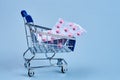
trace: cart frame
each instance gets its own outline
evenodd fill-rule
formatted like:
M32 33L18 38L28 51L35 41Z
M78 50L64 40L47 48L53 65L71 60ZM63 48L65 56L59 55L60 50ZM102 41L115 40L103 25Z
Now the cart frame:
M36 44L37 45L39 45L38 41L36 41L36 39L35 35L32 34L40 34L48 36L51 36L59 38L60 39L56 39L58 40L62 39L66 40L63 46L64 49L66 49L66 47L68 48L69 46L69 48L72 46L68 45L69 40L75 40L75 38L71 37L64 36L53 34L48 34L43 31L47 30L51 30L51 28L43 27L44 26L35 25L33 21L31 16L27 14L28 13L24 10L22 10L21 13L23 18L25 30L26 39L27 41L27 45L28 49L23 53L23 57L25 62L24 65L26 69L27 67L28 72L28 76L30 77L34 76L35 73L34 73L33 69L37 68L52 67L59 67L61 68L61 72L64 73L68 70L67 67L68 64L67 63L63 58L54 58L54 57L58 51L54 50L56 49L50 49L52 48L46 49L50 46L48 45L52 46L54 44L50 44L47 40L47 42L43 42L42 45L43 46L45 50L44 51L46 52L39 52L35 51ZM33 61L34 60L39 60L43 61L45 60L49 61L49 65L37 66L33 66L31 65L31 61ZM45 54L45 58L35 58L36 54L37 53L43 53ZM29 57L25 57L29 54L27 54L28 52L31 56L32 54L32 56L28 58ZM69 50L66 50L63 52L71 52L70 48ZM50 51L51 56L48 56L48 52ZM54 63L53 65L52 61L56 61L55 65ZM59 47L56 45L55 45L55 46ZM39 32L38 30L39 28ZM72 47L74 47L73 45ZM54 54L51 54L52 53Z

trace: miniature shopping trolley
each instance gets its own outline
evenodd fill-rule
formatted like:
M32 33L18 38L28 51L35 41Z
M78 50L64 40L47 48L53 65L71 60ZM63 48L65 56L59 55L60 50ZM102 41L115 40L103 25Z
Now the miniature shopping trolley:
M33 69L37 68L48 67L54 66L55 67L60 67L62 73L65 73L67 70L67 62L62 58L54 58L57 52L58 53L62 53L74 51L74 49L76 41L75 37L68 36L56 34L50 33L48 32L53 29L45 27L42 26L36 25L35 25L33 20L31 16L27 14L28 13L24 10L22 10L21 12L22 18L23 16L25 31L26 37L28 49L23 53L23 57L25 61L24 66L27 68L28 72L28 76L32 77L34 74ZM49 64L47 65L39 66L35 66L31 65L31 61L32 61L35 60L39 61L39 60L43 61L45 60L49 62ZM45 58L37 58L35 57L37 53L41 53L45 54ZM28 54L33 55L28 58ZM52 61L54 61L57 63L52 63ZM30 52L29 54L26 53ZM67 30L68 29L64 30L67 31Z

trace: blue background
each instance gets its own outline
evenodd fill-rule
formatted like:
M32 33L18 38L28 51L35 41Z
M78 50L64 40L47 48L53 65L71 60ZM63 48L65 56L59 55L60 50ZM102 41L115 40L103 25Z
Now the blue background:
M7 80L9 79L14 80L18 79L25 80L40 80L38 79L45 80L78 80L120 80L120 30L120 8L120 1L118 0L0 0L0 79L3 80ZM23 21L20 13L23 9L27 10L27 12L31 14L33 18L35 23L41 25L49 27L51 27L55 24L59 17L69 21L75 22L80 25L87 30L87 34L77 38L77 42L75 50L75 52L71 54L68 53L64 54L58 54L59 57L62 57L66 59L69 65L68 67L69 71L65 74L63 74L59 73L59 69L57 67L56 69L52 68L36 69L35 72L36 73L34 77L30 78L27 75L27 71L24 67L23 64L24 62L22 56L23 52L27 49L25 37Z

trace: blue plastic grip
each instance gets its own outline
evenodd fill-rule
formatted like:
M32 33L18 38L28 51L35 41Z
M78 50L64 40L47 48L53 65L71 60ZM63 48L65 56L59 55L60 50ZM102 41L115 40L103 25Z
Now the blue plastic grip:
M26 17L28 15L26 11L24 10L22 10L21 13L22 17Z
M25 18L27 22L28 23L33 22L33 20L31 16L30 15L26 15L28 16L25 16Z

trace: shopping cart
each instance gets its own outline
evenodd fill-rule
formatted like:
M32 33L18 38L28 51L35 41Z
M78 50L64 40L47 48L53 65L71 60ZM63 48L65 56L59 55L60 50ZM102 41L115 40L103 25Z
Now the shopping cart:
M35 25L33 20L31 16L27 14L28 13L24 10L22 10L21 12L22 18L23 16L25 31L26 37L28 49L23 53L23 57L25 61L24 65L25 67L26 69L27 67L28 72L28 76L31 77L34 75L33 69L37 68L48 67L54 66L55 67L59 67L61 68L61 72L64 73L67 71L67 62L62 58L54 58L57 52L58 53L62 53L74 51L74 49L76 41L75 37L71 37L62 35L60 35L49 33L47 32L51 30L51 28L43 27L44 26ZM49 63L49 65L37 66L35 66L31 65L31 61L32 61L35 60L40 61L38 60L44 61L48 61ZM37 58L35 57L37 53L43 53L45 54L45 58ZM39 35L40 37L38 38L41 38L41 41L38 41L37 36ZM43 38L44 35L47 38ZM55 63L51 62L54 61ZM30 55L29 57L27 56Z

